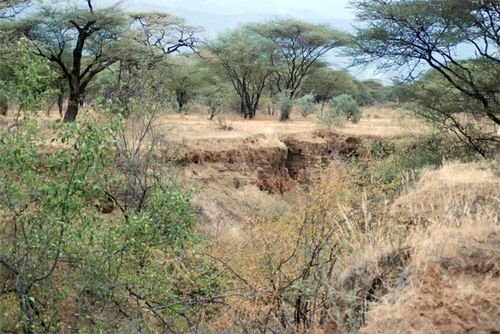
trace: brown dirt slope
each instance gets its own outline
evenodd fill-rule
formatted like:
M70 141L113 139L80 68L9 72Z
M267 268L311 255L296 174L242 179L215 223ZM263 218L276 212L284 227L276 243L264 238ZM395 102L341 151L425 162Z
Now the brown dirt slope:
M414 190L397 201L394 209L398 215L417 216L418 220L428 223L417 228L408 242L412 250L409 262L405 269L399 268L400 279L384 297L372 304L366 318L365 324L360 333L500 333L500 230L499 219L500 181L488 171L482 170L473 164L451 164L438 171L426 173Z
M419 224L436 222L458 224L462 219L471 220L473 216L478 219L488 214L495 223L500 223L500 180L494 176L490 170L480 168L475 164L451 163L438 170L424 173L417 187L395 202L392 209L393 216L402 222Z
M194 200L198 216L202 222L201 227L205 228L210 224L210 232L228 230L268 208L286 207L292 204L283 199L283 195L291 190L298 184L310 184L319 178L324 167L335 158L363 155L362 138L324 130L314 130L305 132L276 134L268 133L231 137L209 137L201 141L193 138L180 142L172 142L170 146L182 178L190 182L199 190Z

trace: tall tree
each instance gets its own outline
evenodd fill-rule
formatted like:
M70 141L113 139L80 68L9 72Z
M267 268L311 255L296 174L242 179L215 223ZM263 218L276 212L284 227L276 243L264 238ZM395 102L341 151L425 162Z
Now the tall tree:
M360 64L376 62L381 69L398 68L410 65L411 71L409 78L418 78L424 64L433 69L444 79L448 87L457 91L464 99L475 101L480 109L462 110L463 113L473 116L473 121L462 122L450 113L451 109L434 110L457 125L456 129L473 126L478 122L490 122L496 126L500 125L499 87L498 82L500 75L500 4L498 0L444 0L440 1L426 0L355 0L354 4L357 9L357 17L362 23L357 31L352 51ZM456 52L460 50L471 50L469 61L464 61L464 52Z
M49 60L55 64L63 75L68 85L69 96L68 105L64 117L64 122L71 122L75 120L79 110L79 106L84 96L86 88L96 75L110 66L118 60L118 55L112 52L114 45L119 39L125 27L125 20L119 9L115 7L104 9L94 10L90 0L86 9L74 7L68 10L62 10L56 7L44 6L32 15L11 24L11 28L19 31L31 42L36 54Z
M251 119L255 117L261 95L273 70L270 57L272 50L271 46L268 41L250 29L248 25L234 30L221 36L208 47L210 53L207 57L209 62L229 79L240 98L241 102L241 112L244 117Z
M278 90L281 92L286 91L290 98L293 99L298 95L303 82L305 78L310 72L313 66L321 57L334 48L344 46L348 41L348 35L325 25L305 23L294 19L280 19L261 24L255 25L254 30L274 44L275 51L270 59L274 68L272 77ZM282 114L280 119L285 120L289 118L288 114Z
M135 57L147 51L151 54L166 54L174 52L186 46L192 46L194 42L194 30L181 29L180 20L175 21L169 14L148 13L134 14L128 16L116 6L103 9L95 9L91 0L86 0L87 8L75 7L66 10L56 6L48 6L43 4L36 12L25 18L4 24L3 29L19 32L31 42L36 54L49 60L57 66L68 85L68 104L64 117L64 122L71 122L75 120L89 84L97 75L123 58L132 59L131 53L136 52Z

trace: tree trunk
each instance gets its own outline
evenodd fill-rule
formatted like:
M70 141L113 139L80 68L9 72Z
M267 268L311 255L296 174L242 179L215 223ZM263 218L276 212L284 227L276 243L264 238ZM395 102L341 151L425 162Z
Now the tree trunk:
M258 106L256 102L254 105L252 105L249 111L249 117L250 119L254 119L256 115L256 110L257 112Z
M24 294L25 293L21 293L18 295L19 305L19 309L21 317L22 330L24 334L34 334L34 326L33 321L31 315L31 308L29 299L28 295Z
M79 109L80 100L80 96L79 91L72 89L71 90L69 96L68 104L64 117L64 122L74 122L76 119Z
M7 99L1 96L0 97L0 115L5 116L6 116L8 112L8 108L9 104Z
M187 94L182 91L177 91L176 95L176 99L178 104L178 112L180 113L184 111L187 103Z
M245 104L243 96L242 98L241 96L240 112L244 117L246 117L245 108Z
M245 119L251 118L250 117L250 113L251 113L246 97L243 97L241 103L241 111Z
M281 109L280 120L281 122L285 122L285 121L289 120L290 116L290 113L292 108L288 107L286 107Z
M63 93L59 93L58 96L58 100L57 102L59 114L62 119L63 116L63 106L64 98Z
M249 111L248 116L249 119L251 119L255 118L256 112L257 111L253 108L252 107Z

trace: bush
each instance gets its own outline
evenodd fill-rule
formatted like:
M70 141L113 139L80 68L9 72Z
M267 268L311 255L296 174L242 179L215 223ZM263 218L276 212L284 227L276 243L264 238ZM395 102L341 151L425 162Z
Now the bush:
M346 270L374 249L397 246L404 240L404 227L394 226L386 220L389 201L399 185L390 170L382 171L377 164L348 163L336 161L325 172L324 178L308 192L308 201L303 207L272 219L257 219L245 225L239 239L228 239L210 250L213 257L219 259L220 270L226 272L228 278L232 278L235 290L242 291L238 296L228 299L225 327L218 332L272 332L277 333L296 332L296 328L305 332L317 326L326 317L340 321L343 314L336 315L334 310L341 307L345 311L345 304L350 301L352 314L361 316L342 325L342 332L348 333L361 326L362 316L359 308L366 300L353 299L336 289L335 283L341 279ZM279 319L287 319L286 323Z
M185 331L212 306L205 302L217 287L217 274L210 262L189 251L197 240L190 231L195 219L191 211L190 194L180 188L167 170L152 162L157 136L151 132L153 121L134 119L134 125L140 130L124 132L120 123L114 122L104 126L95 121L51 125L52 134L48 137L35 123L25 119L0 134L0 191L0 277L2 281L0 292L0 310L6 309L16 328L0 328L7 331L40 332L59 332L63 329L73 332L138 332L148 327L148 332ZM102 216L117 206L116 214ZM156 311L156 305L165 305Z
M354 123L356 123L361 119L362 113L358 105L354 99L350 95L344 94L332 99L329 104L327 110L319 118L320 122L328 126L329 130L333 124L340 127L344 125L348 120Z
M294 100L293 99L290 95L290 91L286 90L276 94L275 99L275 103L278 107L280 110L280 121L284 121L288 120L294 104Z
M297 100L296 104L303 117L307 117L315 111L315 107L316 105L314 96L312 94L308 94Z

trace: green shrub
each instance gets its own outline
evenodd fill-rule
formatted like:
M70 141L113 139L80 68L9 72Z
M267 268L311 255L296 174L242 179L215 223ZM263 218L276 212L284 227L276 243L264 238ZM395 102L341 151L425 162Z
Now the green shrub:
M167 169L156 170L142 158L132 160L116 147L122 126L117 122L101 125L95 121L51 125L50 137L32 121L25 119L15 126L0 133L0 205L0 275L2 282L0 309L8 308L13 302L17 304L10 315L24 332L59 332L61 325L78 324L66 330L73 332L117 332L126 327L128 332L149 328L148 332L161 332L166 323L177 331L183 331L190 326L190 319L194 319L210 307L196 301L205 299L218 287L217 272L211 268L211 263L189 251L197 240L190 230L195 220L191 210L189 193L180 188ZM103 205L111 200L117 214L103 216ZM149 305L165 305L154 312ZM144 151L134 149L135 157ZM141 188L142 192L132 191Z
M286 90L285 90L275 95L275 103L278 107L280 111L280 121L284 121L288 120L294 104L294 100L291 96L290 91Z
M311 94L307 94L301 98L296 101L296 104L303 117L306 117L313 113L315 110L316 105L314 96Z
M319 121L324 124L328 126L329 130L333 125L340 127L344 125L348 120L354 123L356 123L361 119L362 113L358 105L354 99L350 95L344 94L336 97L331 100L326 111L320 116Z

